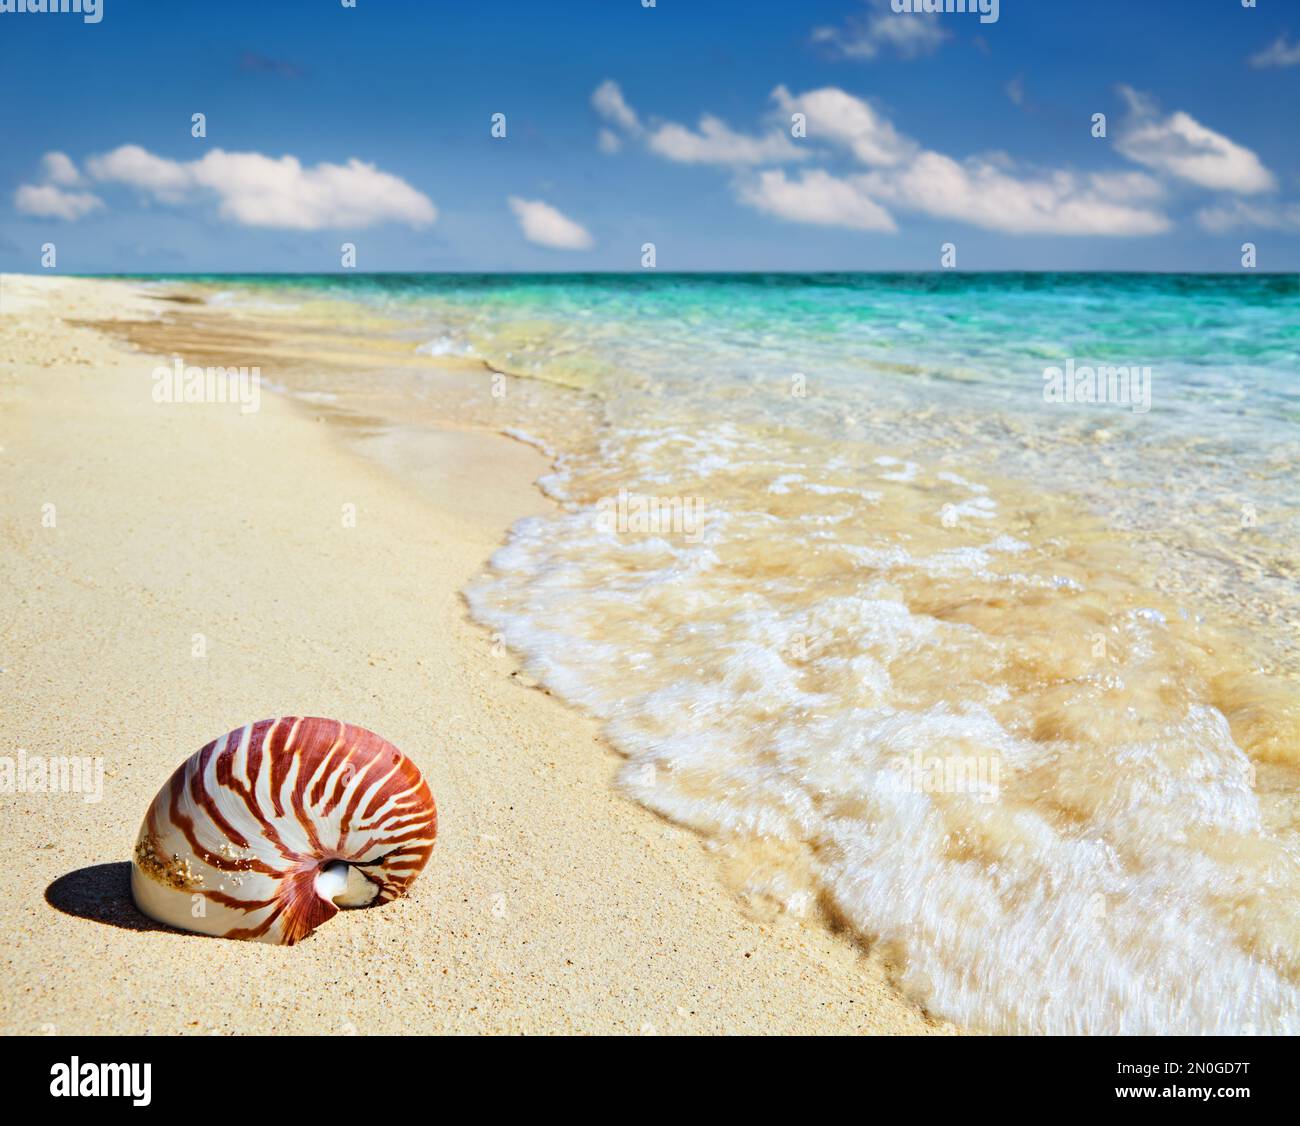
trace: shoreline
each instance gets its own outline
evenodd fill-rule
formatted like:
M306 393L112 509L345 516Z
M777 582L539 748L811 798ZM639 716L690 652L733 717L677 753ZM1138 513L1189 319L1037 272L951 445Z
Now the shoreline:
M0 1005L0 1032L20 1033L483 1032L955 1032L897 994L884 958L818 921L749 908L728 891L704 842L622 796L612 783L621 758L600 739L595 721L525 683L516 660L468 617L460 594L517 518L548 509L534 482L548 462L528 444L473 426L395 428L348 410L348 396L323 405L268 392L254 414L226 404L155 404L148 374L188 341L162 321L145 325L154 342L136 354L87 325L198 311L238 334L238 318L219 308L164 301L132 281L4 275L0 327L10 362L0 377L0 416L6 423L0 465L11 483L3 530L12 579L4 597L3 677L15 720L7 753L102 755L107 769L102 803L71 795L3 794L8 989ZM156 927L122 901L129 850L143 810L172 769L205 742L254 718L288 713L329 715L368 727L394 742L424 770L443 818L432 860L408 899L376 910L344 912L295 948L209 940ZM451 405L467 373L447 366L439 393ZM309 367L321 358L291 339L285 357Z

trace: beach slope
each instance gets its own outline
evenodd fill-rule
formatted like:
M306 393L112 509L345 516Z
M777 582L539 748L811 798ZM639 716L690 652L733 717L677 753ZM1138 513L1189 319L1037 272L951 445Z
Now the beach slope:
M547 504L531 483L546 467L536 450L490 432L454 428L427 436L419 483L358 455L342 411L321 412L263 390L256 412L231 403L156 403L151 372L168 358L134 351L83 323L157 318L161 295L126 282L7 276L0 280L0 521L5 579L0 595L0 693L6 718L4 756L99 756L104 766L102 793L0 793L0 919L6 987L0 997L0 1031L8 1033L203 1033L590 1032L594 1033L921 1032L945 1030L897 994L882 960L809 917L759 915L728 892L702 842L620 796L612 784L618 761L589 720L523 681L513 656L467 618L459 592L501 540L510 521ZM378 909L344 912L293 949L203 938L152 925L130 905L127 863L143 811L174 767L204 743L247 721L284 714L324 714L372 729L395 743L422 768L439 803L441 837L410 898Z

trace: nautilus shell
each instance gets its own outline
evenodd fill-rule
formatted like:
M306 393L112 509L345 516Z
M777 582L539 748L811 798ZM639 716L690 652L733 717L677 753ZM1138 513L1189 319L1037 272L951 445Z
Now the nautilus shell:
M224 937L293 945L343 908L381 904L402 896L429 859L436 833L436 805L418 768L390 743L364 729L329 719L286 717L252 723L211 742L181 764L155 798L144 819L134 852L131 883L134 900L144 914L174 927Z

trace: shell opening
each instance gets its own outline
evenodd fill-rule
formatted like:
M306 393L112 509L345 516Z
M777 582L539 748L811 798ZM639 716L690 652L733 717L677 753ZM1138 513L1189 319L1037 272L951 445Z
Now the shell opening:
M344 908L364 907L372 903L381 889L353 865L341 860L333 860L321 865L315 880L315 888L318 896Z

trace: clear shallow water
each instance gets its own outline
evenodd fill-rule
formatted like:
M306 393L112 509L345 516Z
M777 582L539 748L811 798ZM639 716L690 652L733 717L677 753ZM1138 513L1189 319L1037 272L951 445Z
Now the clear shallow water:
M1295 278L1112 275L456 278L407 276L245 281L304 315L338 318L337 299L357 302L432 363L460 355L582 395L506 380L481 416L552 451L554 515L521 521L468 596L473 613L520 654L533 676L602 719L612 742L628 756L621 783L636 799L712 839L738 889L783 911L835 917L891 953L902 986L936 1012L973 1028L1015 1032L1300 1031L1300 824L1295 792L1300 752L1295 656L1300 299ZM1151 407L1043 401L1043 368L1069 361L1151 367ZM245 304L246 282L212 279Z

